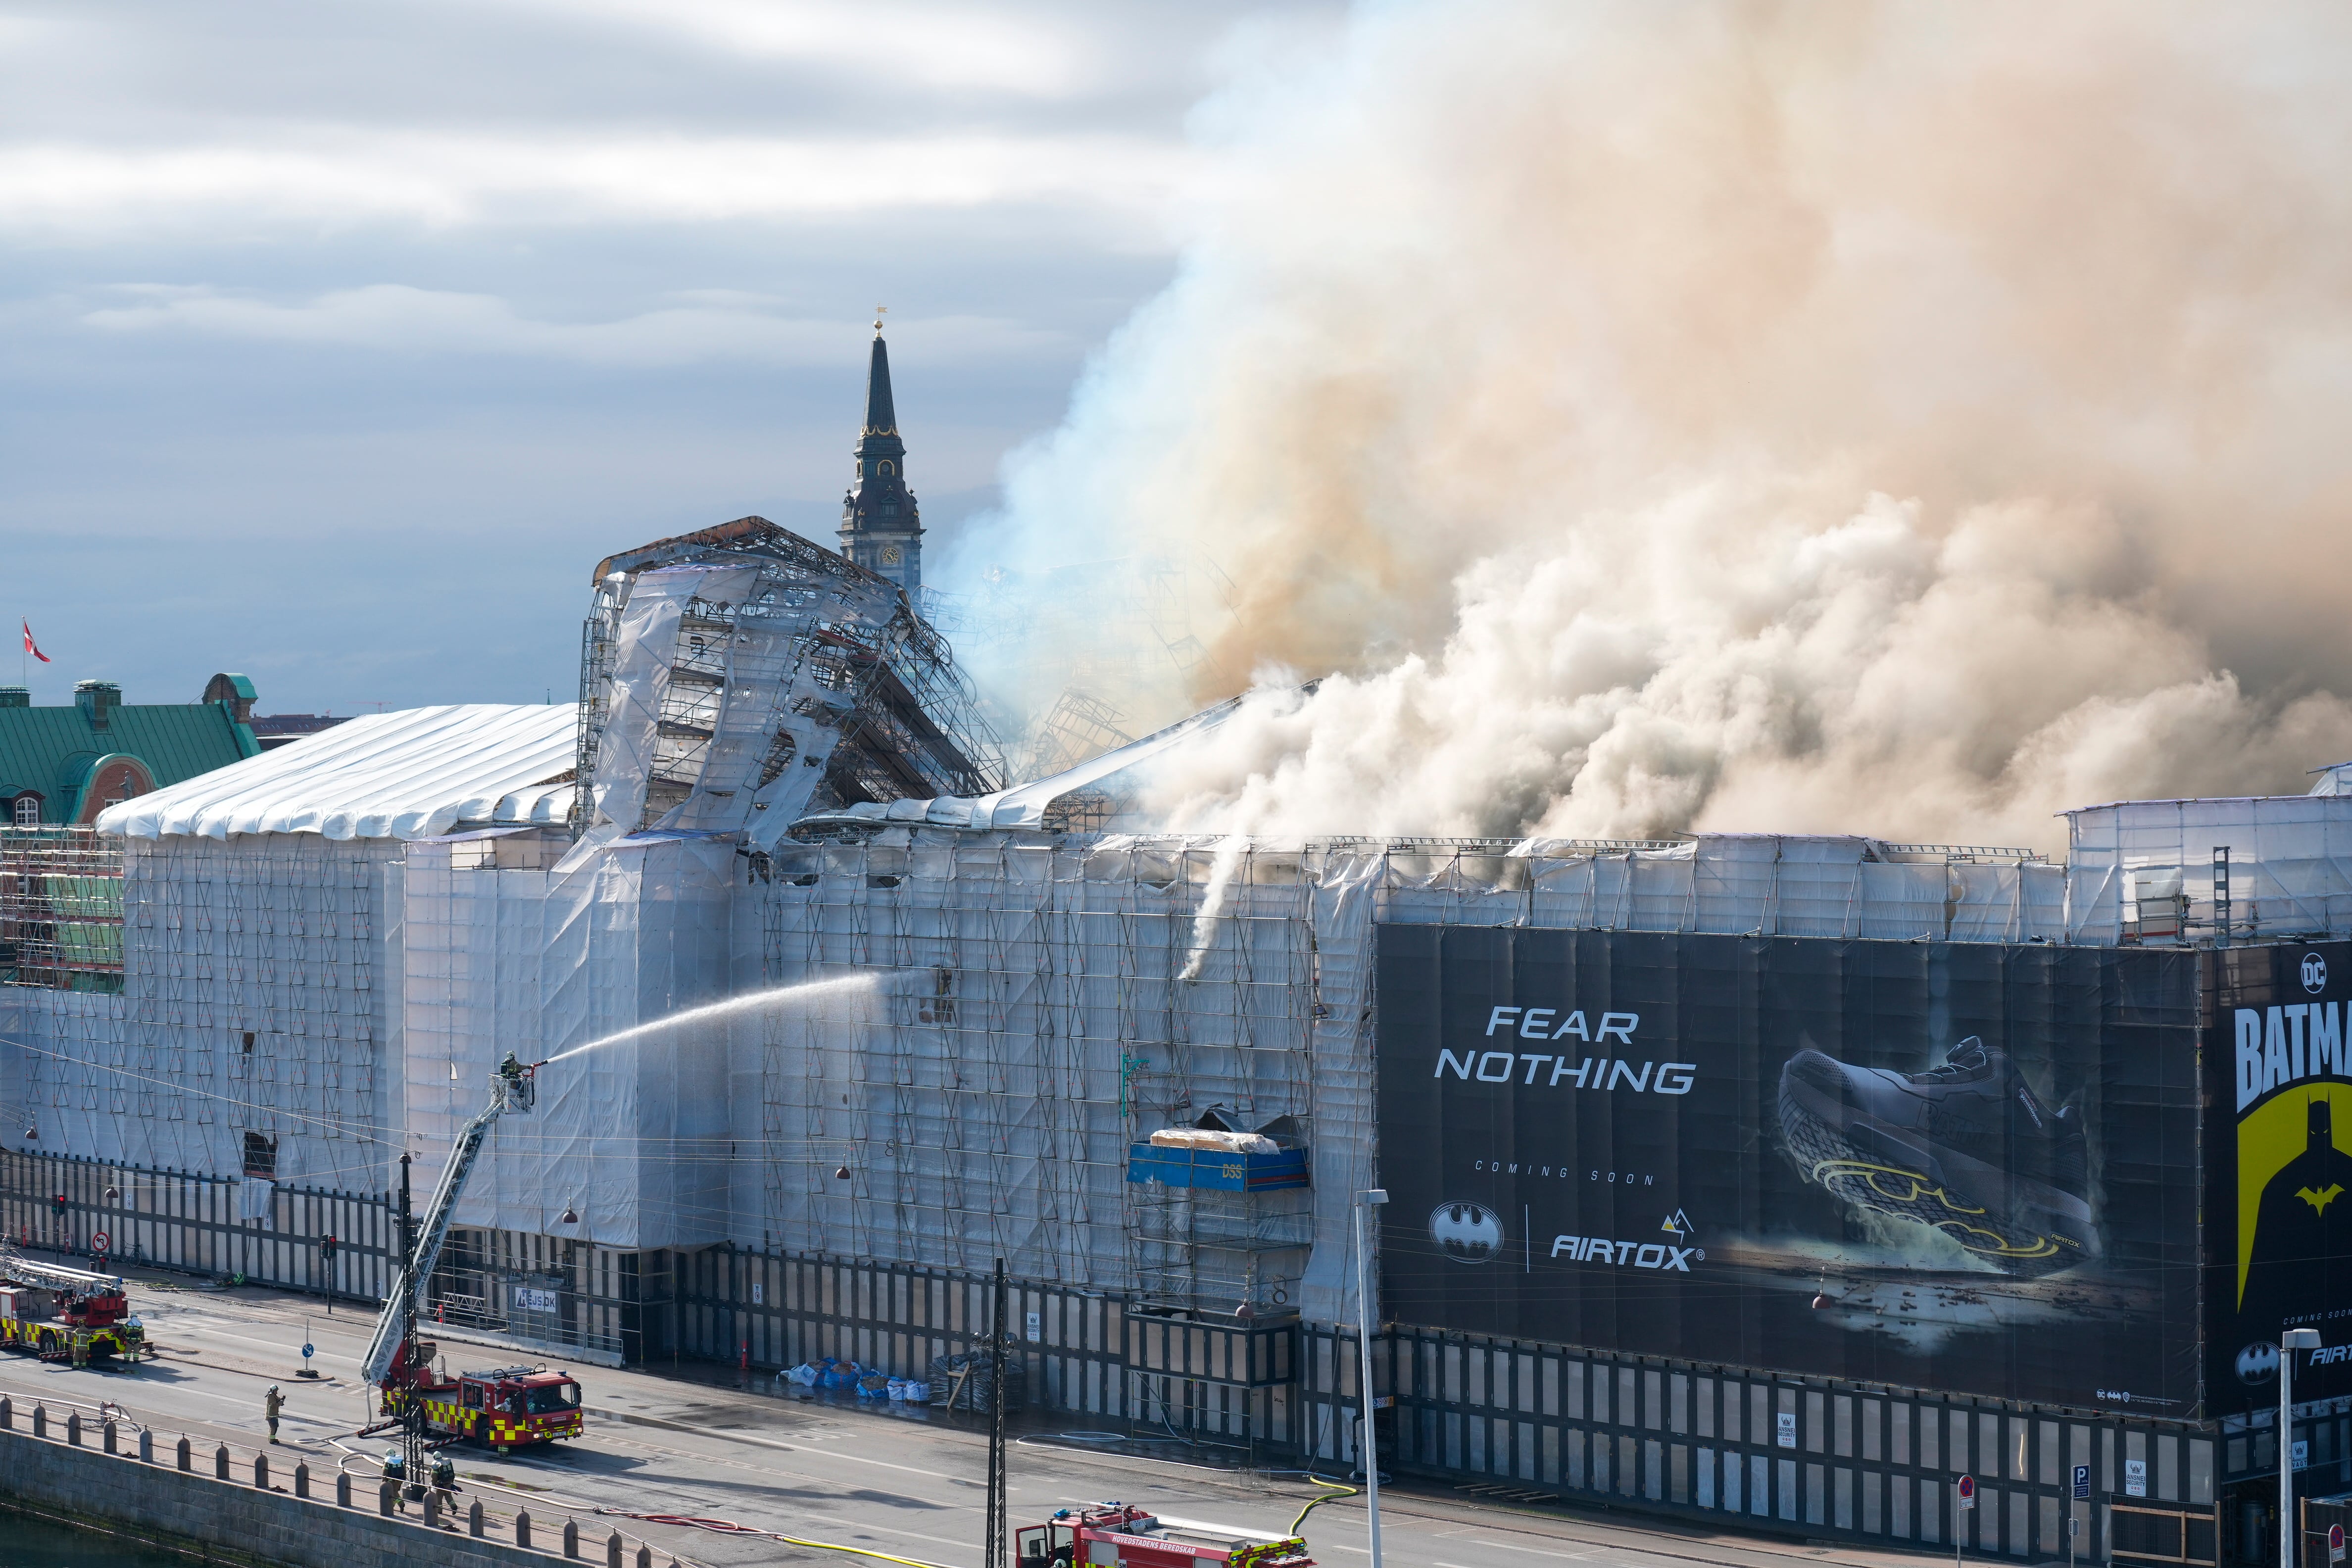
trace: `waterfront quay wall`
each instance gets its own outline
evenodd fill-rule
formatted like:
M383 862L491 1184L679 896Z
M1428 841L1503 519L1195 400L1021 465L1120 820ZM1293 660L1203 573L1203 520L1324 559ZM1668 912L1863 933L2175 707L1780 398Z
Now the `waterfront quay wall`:
M0 1510L96 1530L141 1545L253 1568L407 1568L423 1561L463 1568L559 1568L569 1561L601 1563L608 1568L652 1568L651 1550L612 1534L592 1538L557 1516L530 1521L530 1548L516 1545L518 1516L501 1510L478 1537L463 1510L430 1527L415 1503L405 1514L392 1512L378 1480L310 1473L310 1498L299 1497L293 1457L237 1453L149 1432L151 1459L140 1458L139 1432L117 1428L118 1453L106 1452L107 1430L94 1424L70 1428L56 1413L44 1412L36 1436L34 1411L0 1398Z

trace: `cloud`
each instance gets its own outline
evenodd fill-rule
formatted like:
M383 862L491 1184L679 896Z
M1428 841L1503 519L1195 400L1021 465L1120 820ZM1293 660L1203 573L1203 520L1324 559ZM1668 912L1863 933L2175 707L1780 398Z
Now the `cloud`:
M375 135L320 125L271 136L268 144L215 140L192 147L121 147L41 140L0 143L0 233L71 233L115 237L188 232L200 227L342 226L382 222L505 228L632 221L699 224L855 217L877 213L1047 205L1101 210L1142 228L1187 175L1188 156L1172 144L1129 137L959 134L908 139L653 136L557 138L397 132Z
M561 19L570 26L593 19L663 36L687 38L717 50L764 58L815 62L837 69L883 74L919 89L973 89L1041 98L1063 98L1091 89L1111 64L1077 30L999 5L978 11L961 6L802 0L782 5L764 0L503 0L517 11Z
M200 288L147 286L126 289L137 302L86 311L80 319L89 327L118 333L168 331L414 355L449 353L544 356L601 365L659 366L731 359L772 365L835 365L843 358L844 331L840 321L778 315L754 296L722 289L688 296L676 305L611 321L554 321L527 318L499 296L379 284L329 291L292 304ZM1057 335L1007 321L971 317L908 318L902 325L920 336L929 362L1003 361L1065 346Z

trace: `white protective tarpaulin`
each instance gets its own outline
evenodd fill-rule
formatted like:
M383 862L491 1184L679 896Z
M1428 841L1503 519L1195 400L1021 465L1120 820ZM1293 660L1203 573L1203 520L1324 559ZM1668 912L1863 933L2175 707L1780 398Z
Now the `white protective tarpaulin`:
M985 795L855 803L817 818L940 826L960 829L1036 829L1043 825L1046 809L1059 798L1081 791L1101 790L1116 797L1123 795L1121 775L1132 775L1137 783L1171 755L1238 711L1244 700L1234 699L1058 773Z
M2141 911L2139 896L2158 885L2151 873L2179 872L2179 880L2164 882L2188 901L2185 930L2193 941L2214 934L2217 853L2228 850L2229 938L2233 941L2352 932L2352 795L2309 795L2121 802L2067 812L2071 846L2066 876L2066 937L2072 942L2104 945L2145 935L2137 927L2151 919L2168 928L2176 917L2173 910Z
M758 580L758 568L746 566L657 568L638 576L621 614L619 649L609 682L609 715L601 737L591 789L593 836L600 842L636 829L641 824L658 749L664 707L672 685L680 626L689 605L698 598L731 608Z
M844 659L843 626L875 626L887 621L895 590L883 579L846 574L827 579L815 589L773 563L681 565L646 571L627 584L602 699L604 715L590 784L590 827L574 859L639 828L727 833L747 830L753 844L771 847L807 806L855 706L856 674ZM682 801L668 792L686 785Z
M507 1051L532 1063L728 994L730 879L737 859L731 842L698 836L648 834L629 837L549 869L499 868L494 859L452 855L468 837L417 842L407 849L402 1049L407 1131L421 1156L420 1181L436 1181L459 1126L486 1103L489 1078ZM727 1028L721 1024L656 1030L539 1068L537 1106L498 1123L457 1212L458 1223L633 1249L704 1246L727 1237Z
M212 837L269 833L313 833L331 839L388 838L410 840L443 835L460 823L557 824L567 817L574 789L568 776L576 754L577 705L567 703L540 706L467 705L423 708L361 717L273 751L110 807L96 820L99 832L141 839L179 835Z

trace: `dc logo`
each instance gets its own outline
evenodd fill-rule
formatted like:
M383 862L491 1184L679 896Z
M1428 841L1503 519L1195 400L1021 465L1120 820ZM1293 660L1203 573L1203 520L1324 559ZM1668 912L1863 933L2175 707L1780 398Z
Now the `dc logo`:
M1441 1254L1453 1261L1471 1264L1485 1263L1499 1254L1505 1238L1499 1217L1479 1204L1463 1201L1442 1205L1431 1214L1430 1233Z
M2323 957L2315 952L2306 953L2301 963L2301 982L2307 993L2317 994L2325 989L2327 980L2327 966Z
M2259 1385L2270 1382L2277 1375L2279 1368L2279 1352L2276 1345L2268 1342L2256 1342L2244 1346L2236 1357L2235 1370L2242 1382L2250 1385Z

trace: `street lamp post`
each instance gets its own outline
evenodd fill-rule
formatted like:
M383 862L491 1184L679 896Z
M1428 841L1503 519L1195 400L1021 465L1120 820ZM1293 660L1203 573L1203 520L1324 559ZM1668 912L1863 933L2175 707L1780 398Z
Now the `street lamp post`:
M1367 1210L1387 1204L1389 1196L1383 1188L1359 1191L1353 1209L1359 1269L1360 1458L1366 1479L1370 1568L1382 1568L1378 1492L1377 1446L1374 1426L1372 1330L1375 1315L1366 1226Z
M2283 1331L2280 1343L2280 1404L2276 1450L2279 1467L2279 1568L2295 1568L2294 1545L2299 1534L2294 1516L2294 1471L2292 1447L2293 1377L2295 1352L2318 1350L2321 1337L2315 1329L2294 1329Z

